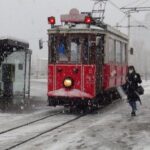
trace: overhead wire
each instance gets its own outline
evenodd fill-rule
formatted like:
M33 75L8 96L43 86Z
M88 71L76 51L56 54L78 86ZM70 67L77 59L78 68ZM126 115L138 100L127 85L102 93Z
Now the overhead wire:
M118 22L118 23L122 23L122 22L126 17L126 15L124 15Z
M149 1L150 0L147 0L143 1L143 2L136 5L136 7L140 5L142 5Z
M115 3L110 0L107 1L111 4L111 5L117 9L122 13L125 14L117 23L118 24L122 23L122 22L125 18L126 16L127 18L127 13L120 9L120 7L115 4Z
M137 20L135 20L137 19L132 16L132 19L140 25L143 25L143 22L141 22ZM144 28L148 30L150 30L149 26L145 25L144 24Z
M121 10L119 6L118 6L113 2L110 0L108 0L108 2L121 12L125 14L127 14L122 10Z
M115 4L115 3L110 0L108 0L109 3L113 5L113 6L119 10L121 10L119 11L125 14L125 16L120 20L122 21L126 15L127 18L127 13L122 10L121 9L120 7ZM142 24L144 24L142 22L138 21L132 16L131 16L137 23L141 25ZM145 29L150 30L150 28L148 26L144 25L145 27ZM148 0L147 0L142 3L142 4L146 3ZM136 1L138 2L140 0Z
M133 2L131 2L129 3L122 7L122 8L133 5L134 4L142 0L137 0Z

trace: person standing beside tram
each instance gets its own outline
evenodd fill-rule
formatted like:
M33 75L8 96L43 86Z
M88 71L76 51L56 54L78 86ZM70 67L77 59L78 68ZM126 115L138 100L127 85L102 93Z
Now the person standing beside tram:
M131 116L136 116L137 107L136 103L138 100L141 104L141 101L138 93L137 90L139 86L138 84L142 83L142 81L140 75L141 74L138 74L135 70L134 66L129 66L128 68L128 72L126 78L125 90L127 95L129 105L130 105L132 109L131 114Z

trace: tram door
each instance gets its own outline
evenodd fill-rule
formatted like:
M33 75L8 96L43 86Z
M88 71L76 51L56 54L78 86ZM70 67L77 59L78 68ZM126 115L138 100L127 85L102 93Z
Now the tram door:
M2 64L2 75L3 89L3 96L7 98L12 98L13 96L13 84L15 76L15 65L13 64Z
M100 35L96 37L96 65L97 71L96 78L97 82L96 83L96 89L98 94L101 90L102 88L102 71L103 73L102 68L103 70L102 66L104 61L104 37L105 39L104 35Z

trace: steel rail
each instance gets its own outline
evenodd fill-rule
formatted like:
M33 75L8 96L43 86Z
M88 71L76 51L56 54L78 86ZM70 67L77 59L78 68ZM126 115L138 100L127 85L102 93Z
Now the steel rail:
M11 150L15 148L20 146L21 145L33 140L34 139L35 139L43 135L53 131L61 127L65 126L65 125L75 121L86 115L85 113L84 115L80 115L72 119L70 119L70 120L63 123L54 127L40 133L36 135L21 142L9 147L10 148L4 149L7 150Z
M49 115L46 116L39 119L37 119L27 123L14 127L0 132L0 136L1 135L14 130L27 126L40 121L48 118L51 117L55 116L62 113L63 112L59 112Z

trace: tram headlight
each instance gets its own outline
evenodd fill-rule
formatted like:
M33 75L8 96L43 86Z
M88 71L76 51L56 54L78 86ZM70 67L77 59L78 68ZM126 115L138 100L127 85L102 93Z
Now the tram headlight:
M68 77L69 78L65 78L63 82L63 84L65 88L69 88L73 86L73 80L72 79Z

